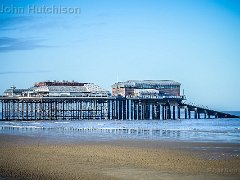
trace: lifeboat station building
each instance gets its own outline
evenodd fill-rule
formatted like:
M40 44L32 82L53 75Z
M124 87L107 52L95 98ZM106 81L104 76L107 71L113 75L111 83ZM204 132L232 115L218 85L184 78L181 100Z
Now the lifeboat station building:
M180 96L180 88L181 84L172 80L128 80L130 81L120 82L116 83L112 85L112 96L135 97L155 97Z

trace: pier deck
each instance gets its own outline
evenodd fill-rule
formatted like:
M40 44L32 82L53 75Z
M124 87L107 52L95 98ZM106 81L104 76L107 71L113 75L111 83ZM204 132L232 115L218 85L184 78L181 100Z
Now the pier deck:
M123 120L144 120L148 119L153 120L180 119L188 119L192 118L196 119L203 118L240 118L237 116L212 110L183 103L183 96L173 97L167 97L157 98L151 97L147 98L127 97L0 97L1 104L2 120L48 120L71 119L105 119L112 120L110 119Z

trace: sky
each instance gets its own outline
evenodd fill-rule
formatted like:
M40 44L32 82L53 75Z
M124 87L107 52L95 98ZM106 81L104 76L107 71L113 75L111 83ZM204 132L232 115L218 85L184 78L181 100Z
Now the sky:
M24 88L31 87L35 82L49 80L73 80L81 82L90 82L95 83L110 91L112 84L118 81L135 80L174 80L181 83L181 94L183 90L188 102L206 106L212 109L223 111L228 110L240 110L240 1L236 0L112 0L81 0L77 1L69 0L40 0L36 1L30 0L0 0L0 95L6 89L14 85L18 88ZM51 12L54 8L58 10L58 14ZM65 7L65 13L59 11ZM34 11L33 8L40 10Z

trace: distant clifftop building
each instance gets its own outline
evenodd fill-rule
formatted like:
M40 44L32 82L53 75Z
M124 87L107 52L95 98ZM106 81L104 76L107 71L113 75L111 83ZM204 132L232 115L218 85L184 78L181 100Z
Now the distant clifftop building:
M156 96L180 96L180 88L181 84L177 82L170 80L141 80L143 81L137 80L128 80L130 81L120 82L116 83L112 85L112 95L115 96L134 97L142 97L147 96L145 97Z
M63 96L82 97L107 97L111 95L110 92L93 83L83 83L72 81L73 82L65 81L44 81L42 82L38 82L32 87L28 89L22 90L21 91L17 89L9 89L5 91L4 95L7 96L23 96L32 97L36 96L53 97ZM17 93L14 92L19 92Z

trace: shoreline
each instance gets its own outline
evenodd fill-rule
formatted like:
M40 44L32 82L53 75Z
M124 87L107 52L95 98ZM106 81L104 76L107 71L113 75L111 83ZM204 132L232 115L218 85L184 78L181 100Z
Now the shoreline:
M187 141L196 142L216 142L223 143L221 142L240 143L239 135L240 131L239 126L239 119L235 120L226 119L216 120L201 119L197 120L192 119L188 120L174 120L168 121L150 120L143 120L139 121L131 120L101 120L103 121L95 120L60 120L62 121L54 120L50 121L46 120L42 121L20 121L0 122L0 129L1 133L10 134L52 138L58 140L60 136L63 140L65 138L71 141L74 139L81 139L84 141L104 139L108 140L111 139L130 139L134 141L137 140L159 141L178 141L189 142Z
M47 138L10 135L0 134L0 177L35 179L42 179L47 177L49 179L76 179L80 178L93 179L147 179L178 179L176 178L189 179L215 178L222 179L238 179L240 176L240 145L232 143L186 142L158 141L136 140L120 140L98 141L72 141L68 142L50 140Z

